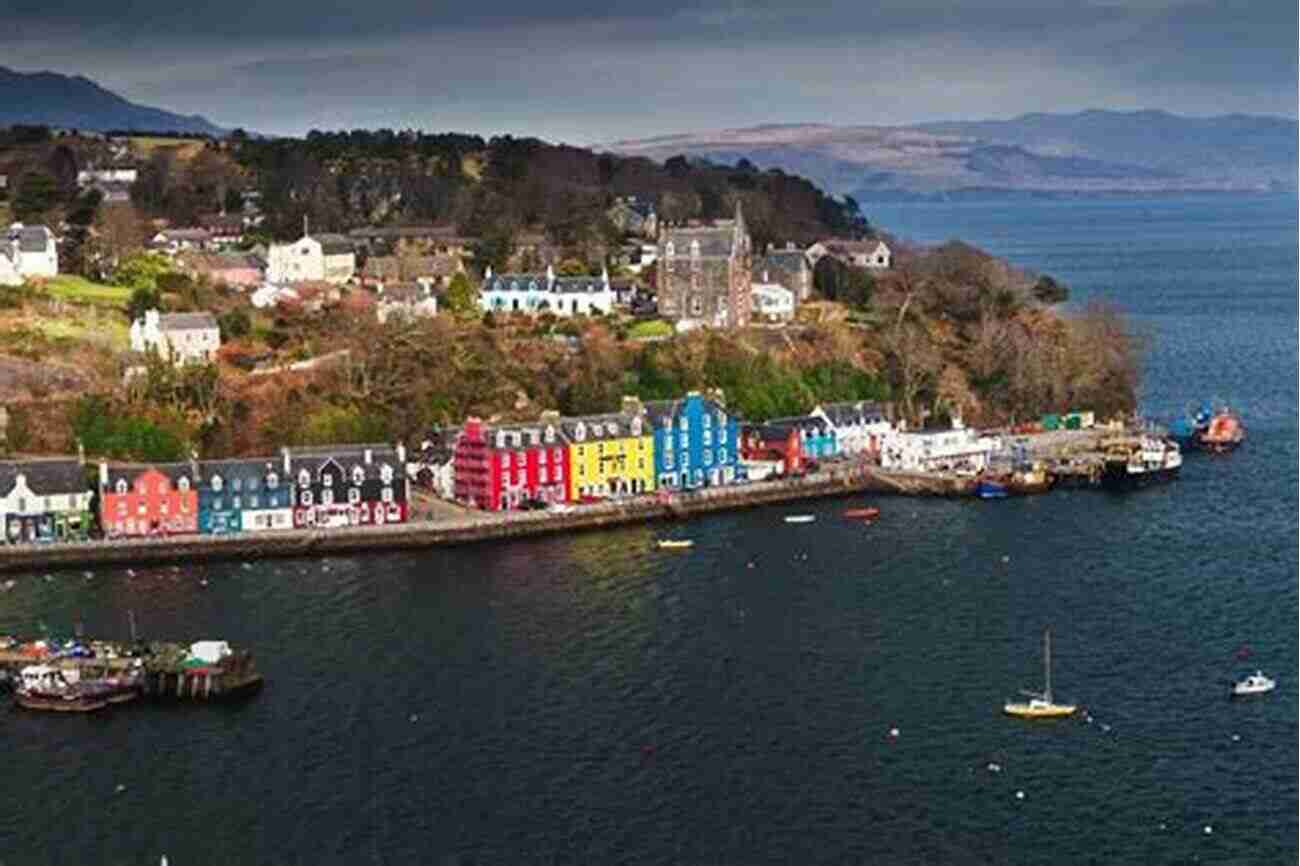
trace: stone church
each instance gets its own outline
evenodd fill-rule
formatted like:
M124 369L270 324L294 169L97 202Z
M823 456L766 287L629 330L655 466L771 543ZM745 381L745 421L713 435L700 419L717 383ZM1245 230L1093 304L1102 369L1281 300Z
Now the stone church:
M661 227L658 242L657 279L657 300L660 315L677 323L680 330L701 326L724 328L746 327L750 322L752 294L752 244L738 203L734 218L729 220L717 220L708 225L692 224Z

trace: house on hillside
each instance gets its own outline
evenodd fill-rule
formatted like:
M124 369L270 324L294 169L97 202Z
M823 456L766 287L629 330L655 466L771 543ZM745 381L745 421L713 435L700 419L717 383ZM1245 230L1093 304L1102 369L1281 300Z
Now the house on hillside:
M817 405L809 415L823 419L834 430L837 453L850 457L865 456L873 459L878 458L884 440L894 429L885 407L878 403L866 401L852 401Z
M427 281L439 287L446 287L454 274L465 271L462 257L450 254L422 255L392 255L372 256L366 260L361 272L361 284L370 286L385 285L391 282Z
M788 322L793 319L795 310L795 293L780 284L765 281L752 283L752 316L754 320L772 323Z
M657 238L658 232L658 223L653 201L635 196L618 197L613 204L606 212L608 219L624 234L636 235L651 239Z
M291 303L300 301L301 297L297 291L287 286L278 286L265 282L250 294L250 302L255 309L265 309L278 307L282 303L287 302Z
M161 230L150 239L149 246L153 249L168 255L175 255L184 251L198 251L212 249L214 245L211 233L205 229L197 227L185 227L183 228L172 228Z
M784 248L778 248L769 243L764 254L755 261L754 272L754 282L777 283L784 286L794 293L796 302L806 301L811 295L813 288L813 275L812 266L805 252L795 246L793 242L788 242Z
M267 251L267 281L278 284L312 281L324 281L337 285L346 283L353 278L356 270L356 257L353 243L346 236L333 234L315 235L306 235L291 244L272 244Z
M85 188L99 183L131 185L138 180L138 169L133 165L126 163L97 167L91 164L77 172L77 183L80 188Z
M130 201L131 183L109 181L97 181L91 184L91 188L99 193L101 204L124 204Z
M80 459L73 457L0 462L0 545L40 542L86 540L90 531L92 489L86 478L84 465Z
M494 274L489 266L480 289L479 304L484 311L537 314L548 313L558 316L609 314L615 308L616 298L607 271L598 276L558 277L549 265L545 273Z
M237 214L209 214L200 217L198 221L200 226L209 232L215 245L219 247L232 246L238 244L243 237L245 226L244 216Z
M806 250L807 257L814 267L823 256L830 255L847 264L871 270L886 270L892 266L892 252L884 242L877 239L857 240L830 239L815 243Z
M446 255L462 258L472 257L472 249L478 242L478 238L461 235L454 226L440 225L404 225L400 226L368 226L350 230L348 234L354 243L372 252L380 254L402 253L416 255Z
M8 231L7 244L11 261L22 278L48 278L56 276L58 272L58 255L56 239L52 231L44 225L25 226L20 223L14 223Z
M248 253L228 252L182 252L177 257L177 262L183 271L193 277L205 277L215 283L223 283L231 287L243 290L252 288L261 284L263 277L263 265L260 259Z
M749 324L751 315L752 259L751 239L745 225L741 207L737 205L734 219L717 221L707 226L693 225L662 227L660 231L657 270L657 298L660 315L677 322L679 330L704 325L725 328L743 327Z
M376 299L376 314L379 322L383 323L396 316L408 318L436 316L438 309L438 299L429 283L391 283L379 287Z
M143 317L134 321L130 329L131 350L138 353L157 352L159 356L179 366L192 362L205 363L213 361L220 346L220 330L214 317L208 312L162 314L155 310L148 310Z
M991 437L985 437L961 425L960 420L955 419L952 429L912 431L894 430L884 437L881 447L881 465L882 469L921 472L949 472L973 476L987 468L990 456L997 446L997 441Z

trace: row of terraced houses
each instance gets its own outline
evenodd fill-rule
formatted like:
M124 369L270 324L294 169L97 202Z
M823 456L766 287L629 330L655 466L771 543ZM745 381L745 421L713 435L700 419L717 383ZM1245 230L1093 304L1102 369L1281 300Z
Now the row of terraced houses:
M620 412L569 418L549 411L532 422L491 423L471 417L457 433L449 450L451 498L469 507L498 511L564 503L577 503L610 497L723 486L803 472L810 460L878 455L885 434L892 429L881 406L866 402L831 404L803 416L747 425L727 409L720 396L692 392L679 399L643 402L626 397Z

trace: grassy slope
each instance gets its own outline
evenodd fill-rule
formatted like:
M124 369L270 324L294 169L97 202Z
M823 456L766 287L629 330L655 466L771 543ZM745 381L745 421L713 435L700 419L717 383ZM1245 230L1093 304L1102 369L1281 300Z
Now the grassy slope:
M93 282L83 277L66 274L61 274L41 284L42 288L52 296L67 301L105 306L124 306L130 298L131 289Z

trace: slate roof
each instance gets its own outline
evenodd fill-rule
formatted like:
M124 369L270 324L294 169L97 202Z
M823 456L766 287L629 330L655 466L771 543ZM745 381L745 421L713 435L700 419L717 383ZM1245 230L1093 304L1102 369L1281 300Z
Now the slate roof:
M427 291L419 283L395 283L386 285L378 297L379 302L400 303L415 303L430 297L432 293Z
M882 406L878 403L867 401L860 402L842 402L826 404L819 406L829 419L837 426L858 423L859 419L864 419L868 421L885 420L886 415Z
M546 273L516 273L494 275L483 283L483 290L504 292L517 291L550 292L560 294L575 294L598 293L606 290L604 278L599 276L557 277L549 285Z
M320 468L332 459L349 478L355 466L361 466L367 480L380 480L382 465L386 463L392 468L395 480L405 477L405 467L400 463L395 447L388 444L349 444L347 445L290 449L290 465L294 480L302 469L307 469L314 478ZM372 453L372 462L366 465L365 452L368 448Z
M136 478L142 474L152 469L157 470L174 483L178 481L183 477L193 481L191 463L164 463L150 464L140 463L110 464L108 468L108 486L111 492L119 480L124 480L129 486L133 485Z
M822 434L830 430L830 425L822 419L816 416L806 415L772 419L766 423L770 426L779 430L797 429L801 431L809 431Z
M803 251L797 250L775 250L765 253L763 259L771 267L775 267L787 270L797 270L808 267L807 259Z
M409 277L440 277L449 276L457 271L458 260L455 256L442 255L438 256L424 256L408 258L405 262ZM373 256L368 258L363 268L363 275L373 279L397 279L402 269L402 262L397 255L389 256Z
M211 240L211 234L207 229L201 228L179 228L175 229L165 229L160 233L169 240L185 241L206 242Z
M218 328L217 322L211 313L201 312L197 313L178 313L160 314L159 319L159 330L164 331L205 330Z
M355 252L354 242L343 234L315 234L311 237L321 244L323 255L337 255Z
M84 466L75 458L45 458L29 460L0 462L0 496L6 496L14 490L19 475L24 476L27 486L36 494L44 496L88 492L92 487L87 483Z
M212 460L199 461L198 467L201 481L205 483L215 474L224 479L255 477L261 479L273 472L282 474L283 462L281 457L254 457L252 458Z
M264 266L262 260L256 256L249 253L229 252L184 252L179 257L183 263L200 270L215 271L237 269L260 269Z
M606 291L608 287L601 277L591 277L557 277L552 288L553 292L564 294L599 293Z
M621 413L607 413L603 414L560 418L559 427L572 442L598 441L651 435L651 427L643 422L641 434L633 434L631 428L633 415ZM580 440L577 435L578 424L584 425L584 437Z
M733 220L716 221L712 226L675 226L664 230L661 245L666 250L667 243L673 243L673 257L693 257L693 244L699 243L699 258L730 258L734 253L735 225Z

